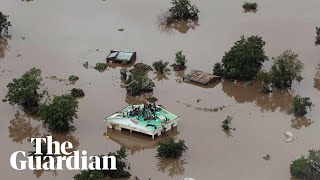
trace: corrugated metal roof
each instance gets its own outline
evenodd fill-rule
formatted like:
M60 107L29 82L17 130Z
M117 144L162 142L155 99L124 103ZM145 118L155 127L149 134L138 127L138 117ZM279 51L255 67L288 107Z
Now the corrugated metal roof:
M207 84L212 80L216 80L221 78L218 76L216 76L212 74L207 73L197 70L192 70L191 72L184 76L184 78L190 81L191 81L203 84Z

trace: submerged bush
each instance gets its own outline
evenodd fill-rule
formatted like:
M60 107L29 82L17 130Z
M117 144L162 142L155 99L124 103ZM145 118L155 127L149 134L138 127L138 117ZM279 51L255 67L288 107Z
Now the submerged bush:
M175 141L175 139L172 138L159 142L159 146L157 150L158 154L156 154L160 157L165 158L178 158L188 149L186 145L184 140L178 140L178 142Z
M72 88L71 91L71 95L74 97L84 97L85 95L84 91L82 89Z
M129 178L131 175L131 173L127 171L130 169L130 166L127 160L127 150L123 147L121 147L119 151L109 153L108 156L115 156L116 158L116 164L117 170L111 170L113 171L107 170L102 170L104 176L112 178ZM102 165L101 163L101 167L103 167Z
M244 7L242 8L246 11L252 11L257 10L257 8L258 4L256 3L245 2L242 7Z
M160 73L164 73L165 72L170 71L167 67L169 63L170 62L163 62L163 60L159 60L159 61L154 62L152 65L155 70Z
M72 76L69 76L68 80L72 83L74 83L79 80L79 77L74 75L70 75Z
M128 178L132 175L128 171L129 168L130 170L130 166L127 160L127 152L125 148L121 147L118 151L109 153L108 156L115 156L116 158L116 164L117 170L91 170L81 171L81 173L77 174L74 176L74 180L102 180L112 178L112 179L117 178L115 179L122 178ZM100 167L103 167L103 161L100 161Z
M183 20L185 21L189 19L193 20L197 20L198 18L198 13L200 12L196 6L191 4L189 0L172 0L171 2L172 6L169 10L170 16L168 17L172 20Z
M128 71L132 73L137 72L142 72L147 73L153 70L152 67L146 64L142 63L137 63L133 66L135 67L131 69Z
M126 79L127 77L127 73L128 71L126 67L122 67L120 70L121 79Z
M298 178L308 180L312 180L319 179L320 177L320 150L311 150L310 149L309 154L307 157L301 156L302 157L298 159L293 161L292 162L290 165L290 173L294 178Z
M214 68L219 71L220 74L223 73L223 76L230 79L249 80L253 79L256 75L259 70L261 69L262 65L268 58L265 54L264 49L265 42L263 41L261 37L257 36L251 36L246 39L243 35L240 40L236 42L232 48L227 52L225 54L222 59L222 64L217 65L216 64Z
M233 118L229 116L227 116L227 118L223 121L222 128L227 131L231 130L230 129L230 126L228 125L230 125Z
M8 17L10 17L8 15L4 15L0 10L0 37L3 32L4 34L8 35L8 29L11 25L11 23L12 22L8 21Z
M315 43L316 45L320 45L320 27L316 27L316 38Z
M19 79L15 78L7 85L8 89L8 91L6 95L6 100L8 100L11 105L15 105L16 104L23 107L25 110L31 113L35 113L38 109L40 100L45 92L45 91L39 94L38 91L42 85L41 83L42 79L41 74L42 73L40 69L33 68L23 74Z
M279 56L275 58L274 59L274 63L271 68L270 71L263 71L259 72L258 78L262 80L266 85L270 85L275 88L279 89L283 89L290 88L294 80L300 81L303 79L301 75L301 73L303 69L303 63L299 60L298 55L291 51L292 50L288 50L284 52Z
M147 73L144 68L139 70L134 68L136 70L132 70L126 83L126 89L128 94L135 96L140 95L143 93L148 92L152 92L155 85L155 83L149 78Z
M107 64L105 63L97 63L95 67L95 69L99 71L100 72L102 72L106 70L107 68Z
M309 97L302 97L298 95L296 95L293 100L293 111L296 115L301 116L305 116L303 115L307 114L307 109L311 110L313 106L314 106Z
M102 173L101 171L95 170L85 170L83 171L81 171L78 175L77 173L74 177L73 176L74 180L104 180L105 178L105 177Z

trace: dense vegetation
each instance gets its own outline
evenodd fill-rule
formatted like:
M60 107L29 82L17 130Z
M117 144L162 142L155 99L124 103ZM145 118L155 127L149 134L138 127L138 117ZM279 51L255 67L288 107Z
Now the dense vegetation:
M184 140L178 140L176 143L175 139L171 138L160 142L159 141L159 146L157 150L158 154L157 153L158 157L167 158L178 158L188 149L186 145Z
M77 117L78 102L77 101L72 95L62 95L60 96L54 96L54 99L48 104L42 104L40 108L39 113L43 119L45 124L48 125L49 129L53 131L60 132L66 132L74 129L74 127L70 124L73 122L73 118Z
M23 74L20 78L15 78L7 85L8 89L7 96L6 94L6 98L12 106L16 104L23 107L25 110L31 113L36 113L38 109L39 103L42 97L44 92L43 92L39 94L38 91L42 85L41 83L42 79L41 74L42 73L40 69L33 68Z
M159 61L154 62L152 65L155 70L160 73L164 73L168 71L169 71L171 70L167 68L167 67L169 63L170 62L163 62L163 60L159 60Z
M290 165L290 172L293 177L308 180L312 180L319 179L320 177L320 150L310 150L309 153L310 154L306 157L302 156L298 159L291 162L293 163Z
M243 6L242 6L244 10L248 12L249 11L253 11L257 10L257 8L258 4L256 3L244 2Z
M74 177L75 180L99 180L111 178L128 178L132 175L126 170L130 169L129 164L126 158L127 158L127 152L125 148L121 147L118 151L109 153L108 156L115 156L116 158L116 164L117 170L93 170L81 171L78 175L77 173ZM99 162L101 163L100 166L103 167L103 161Z
M315 43L316 45L320 45L320 27L316 27L316 38Z
M4 15L0 10L0 37L3 32L4 34L8 35L8 29L11 25L11 23L12 22L8 21L8 17L10 17L8 15Z
M84 91L82 89L76 88L72 88L71 90L71 94L72 96L77 98L80 97L84 97L85 95Z
M155 87L155 85L153 81L149 78L147 72L143 70L133 70L129 76L129 77L126 83L126 89L128 94L135 96L140 95L145 92L151 92L153 91L153 87Z
M86 171L81 171L80 173L75 175L74 178L74 180L101 180L105 179L105 176L100 172L102 171L94 170L84 170Z
M189 0L172 0L171 2L172 6L169 10L169 14L170 14L167 21L169 22L175 20L183 20L185 21L190 19L191 20L197 20L198 18L198 13L200 12L196 6L191 4Z
M232 48L226 53L222 59L222 63L216 63L214 66L214 74L217 75L223 76L230 79L249 80L253 79L262 66L263 62L265 62L269 58L265 55L264 48L265 43L260 36L251 36L246 39L243 35L240 40L236 42Z
M100 72L102 72L106 70L108 66L106 63L96 63L95 69L99 71Z
M300 116L305 116L303 115L307 114L307 109L311 110L313 106L314 106L309 97L302 97L298 95L297 94L294 98L292 104L293 102L293 113L294 111L295 115Z
M177 71L184 70L186 69L186 65L187 61L186 57L183 53L182 51L178 51L175 55L175 63L170 66L173 66L174 70Z
M272 88L283 89L290 88L294 80L298 80L298 81L302 80L301 71L302 73L303 67L303 63L299 60L298 55L291 51L292 50L288 50L284 52L279 56L275 58L274 57L274 62L269 72L265 71L260 71L258 77L264 81L265 87L268 86L272 86Z

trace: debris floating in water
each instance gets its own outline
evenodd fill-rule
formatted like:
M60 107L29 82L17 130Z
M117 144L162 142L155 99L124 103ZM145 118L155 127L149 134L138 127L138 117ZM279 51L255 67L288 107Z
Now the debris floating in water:
M268 153L267 155L263 157L263 159L268 160L270 159L270 155Z
M293 132L287 131L285 132L284 133L284 134L287 139L285 141L288 143L293 141L297 138L291 133Z

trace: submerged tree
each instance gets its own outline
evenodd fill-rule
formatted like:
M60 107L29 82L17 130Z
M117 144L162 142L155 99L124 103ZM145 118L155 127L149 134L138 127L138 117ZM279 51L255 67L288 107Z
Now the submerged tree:
M227 78L232 79L249 80L253 79L262 66L263 62L265 62L269 58L265 55L264 48L265 43L260 36L251 36L246 39L243 35L240 40L236 42L232 48L226 53L222 59L222 64L216 63L214 69L219 75L223 74Z
M320 177L320 150L310 150L309 153L310 154L306 157L302 156L299 159L292 161L292 164L290 164L290 172L293 177L302 179L311 180L319 179Z
M116 166L117 170L90 170L82 171L74 176L74 180L100 180L112 178L110 179L127 178L128 178L132 175L127 171L130 169L130 165L127 160L127 154L128 156L126 149L122 146L119 151L113 152L108 153L108 156L115 156L116 160ZM104 167L103 161L100 161L100 167ZM98 156L101 157L103 156Z
M177 143L174 138L172 138L159 142L159 146L157 150L158 154L157 155L158 157L167 158L178 158L188 149L186 145L185 146L185 141L180 139Z
M123 147L121 147L120 150L119 150L115 152L111 152L107 155L110 156L115 156L116 158L116 164L117 170L111 170L113 171L107 170L102 170L103 174L107 177L114 178L129 178L131 175L129 171L128 170L130 169L130 165L127 160L127 150ZM101 166L102 168L102 163Z
M225 131L229 131L230 130L230 126L228 125L230 125L233 118L229 116L227 116L227 117L223 122L222 127Z
M80 79L79 78L79 77L74 75L70 75L72 76L69 76L68 80L73 84Z
M159 61L154 62L152 65L155 70L160 73L164 73L168 71L169 71L171 70L167 68L167 67L169 63L170 62L163 62L163 60L159 60Z
M271 68L272 69L268 72L264 71L260 72L258 77L263 80L264 84L266 85L270 85L275 88L279 89L283 89L290 88L294 80L301 81L302 79L301 73L303 69L303 63L299 60L298 55L291 51L292 50L288 50L284 52L279 56L275 58L274 59L274 63Z
M10 16L6 15L4 15L0 10L0 37L2 33L5 33L7 36L8 32L8 28L11 26L11 22L9 20L8 22L8 17Z
M169 15L170 20L167 21L174 20L183 20L185 21L189 19L193 20L197 20L198 18L198 13L200 12L196 6L191 4L189 0L172 0L171 2L172 6L169 10L170 16Z
M40 88L42 79L41 75L41 71L40 69L32 68L21 76L21 77L17 79L15 78L7 85L8 89L7 93L6 98L9 102L12 105L16 104L23 107L26 111L33 113L35 113L38 109L40 100L44 94L44 92L43 92L39 94L38 91Z
M82 89L76 88L72 88L71 90L71 94L72 96L77 98L80 97L84 97L85 95L84 91Z
M175 63L170 66L173 66L174 70L177 71L178 71L186 69L186 64L187 60L185 55L184 55L182 51L183 50L179 51L175 54Z
M71 95L62 95L60 96L55 96L53 100L48 104L42 104L39 112L44 121L44 123L48 125L49 129L54 131L57 132L67 132L73 129L74 127L70 124L73 122L73 118L77 118L78 101Z
M153 91L153 87L155 87L155 85L153 81L149 78L147 72L143 70L138 70L134 68L136 70L132 70L126 83L126 89L128 94L135 96L140 95L143 93L147 92L151 92Z
M315 43L316 45L320 45L320 27L316 27L316 38Z
M121 79L125 80L127 77L127 73L128 71L126 67L122 67L120 70Z
M95 69L100 72L102 72L106 70L108 66L106 63L96 63Z
M311 110L313 106L314 106L312 102L311 102L309 97L302 97L298 95L296 95L293 100L292 102L293 104L293 112L298 116L305 116L303 115L307 114L307 109Z
M256 3L244 2L243 6L242 6L245 11L247 12L252 11L256 11L257 9L258 4Z
M105 179L105 177L101 171L95 170L86 170L82 171L78 174L77 173L74 177L73 176L74 180L101 180Z

